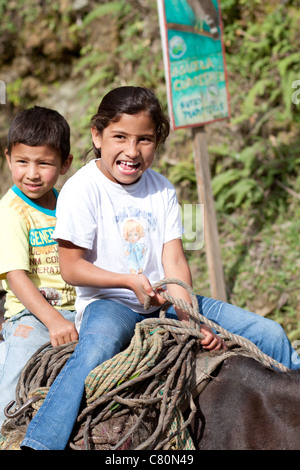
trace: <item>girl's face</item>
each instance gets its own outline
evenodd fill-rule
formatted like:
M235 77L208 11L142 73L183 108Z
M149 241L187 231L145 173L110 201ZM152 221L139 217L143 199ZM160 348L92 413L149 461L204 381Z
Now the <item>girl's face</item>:
M97 166L103 174L113 182L121 184L134 184L151 165L154 159L156 147L156 139L155 126L152 120L146 112L143 111L135 115L123 114L118 122L111 122L100 134L94 126L91 131L94 144L96 148L101 148L101 157L97 162Z

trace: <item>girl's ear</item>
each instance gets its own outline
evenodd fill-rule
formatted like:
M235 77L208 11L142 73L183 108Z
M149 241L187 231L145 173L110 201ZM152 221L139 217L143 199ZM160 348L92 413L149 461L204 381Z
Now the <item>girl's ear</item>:
M94 127L92 127L91 130L92 138L94 145L97 149L100 149L101 147L101 135L99 131Z

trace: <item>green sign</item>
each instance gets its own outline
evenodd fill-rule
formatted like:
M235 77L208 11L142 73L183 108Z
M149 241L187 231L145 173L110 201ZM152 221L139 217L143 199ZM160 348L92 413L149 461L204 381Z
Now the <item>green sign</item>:
M197 126L223 119L229 118L230 112L224 48L222 36L222 26L220 10L218 0L158 0L158 7L163 48L169 107L171 122L173 129L184 127Z

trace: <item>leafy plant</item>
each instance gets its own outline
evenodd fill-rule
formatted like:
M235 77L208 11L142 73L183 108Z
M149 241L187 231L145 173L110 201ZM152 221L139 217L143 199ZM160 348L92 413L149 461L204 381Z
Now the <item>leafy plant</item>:
M114 1L105 3L98 5L91 10L85 17L83 21L83 26L85 27L89 25L96 19L102 18L103 16L108 15L116 15L120 13L120 11L124 11L124 8L127 13L129 8L130 10L130 5L129 5L123 0L119 0L121 1Z

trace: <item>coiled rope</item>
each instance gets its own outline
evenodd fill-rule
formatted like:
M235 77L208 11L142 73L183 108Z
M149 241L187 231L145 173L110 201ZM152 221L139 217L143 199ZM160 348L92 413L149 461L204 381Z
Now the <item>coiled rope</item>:
M168 284L177 284L186 289L191 299L191 304L180 299L174 299L165 291L159 292L167 302L161 310L160 318L147 318L136 325L135 334L128 348L96 368L90 373L85 382L86 396L86 403L79 415L68 446L73 449L163 449L173 448L180 449L193 449L193 443L188 432L188 427L194 417L196 410L192 394L195 376L195 367L200 345L199 339L204 337L200 330L202 322L206 324L256 357L267 366L271 365L283 371L288 369L263 353L250 341L229 332L200 314L197 298L189 285L176 279L164 279L153 286L154 290ZM9 420L2 430L4 436L0 448L5 449L18 447L30 421L43 402L49 388L69 357L73 352L77 342L53 348L49 348L49 343L40 349L28 362L21 375L17 390L17 409L21 409L22 413ZM177 320L168 319L164 316L170 303L189 313L190 325ZM183 401L188 402L189 415L185 419L180 409ZM27 398L38 400L26 408ZM145 309L149 309L150 299L146 299ZM111 424L123 419L122 425ZM114 430L123 428L121 433Z

